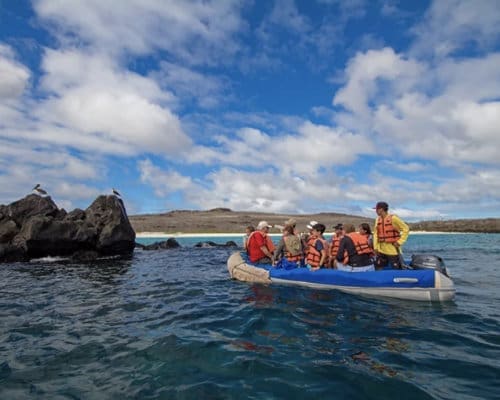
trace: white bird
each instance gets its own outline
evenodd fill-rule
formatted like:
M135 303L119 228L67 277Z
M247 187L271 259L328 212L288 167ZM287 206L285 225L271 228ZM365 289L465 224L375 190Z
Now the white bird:
M116 197L121 197L121 195L117 190L113 188L112 191L113 195L118 196Z
M40 184L36 184L36 185L32 190L36 192L37 194L42 195L47 195L47 192L43 189L42 189Z

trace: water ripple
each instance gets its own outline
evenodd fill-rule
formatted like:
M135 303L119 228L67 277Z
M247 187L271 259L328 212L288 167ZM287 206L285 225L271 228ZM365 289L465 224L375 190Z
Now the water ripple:
M498 269L494 264L485 264L480 241L468 237L462 251L456 238L444 234L430 249L442 246L451 265L458 288L457 302L442 305L364 298L347 294L289 287L253 285L229 280L225 263L232 249L218 248L185 248L154 252L138 251L132 259L112 259L84 265L64 260L40 260L34 263L4 265L0 267L0 398L41 399L83 399L118 398L147 399L168 398L191 399L333 398L366 399L400 398L403 392L406 399L487 399L496 397L500 367L500 319L496 286ZM427 238L413 244L414 248L425 249ZM459 264L457 260L467 260L467 265ZM484 246L491 246L489 237Z

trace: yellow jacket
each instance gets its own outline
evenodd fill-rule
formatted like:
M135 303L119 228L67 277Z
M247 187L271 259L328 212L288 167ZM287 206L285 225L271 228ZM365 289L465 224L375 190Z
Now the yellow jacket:
M378 241L377 224L378 220L382 217L377 217L373 231L373 245L374 251L380 253L388 255L398 255L398 249L391 243ZM401 247L405 243L408 237L409 233L409 229L408 225L404 222L396 215L392 214L392 224L396 230L400 232L401 236L397 242Z

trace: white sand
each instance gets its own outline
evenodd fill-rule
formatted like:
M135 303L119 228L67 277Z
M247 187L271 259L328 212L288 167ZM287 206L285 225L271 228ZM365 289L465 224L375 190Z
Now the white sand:
M185 233L179 232L175 233L155 232L137 232L135 237L142 238L159 238L182 237L215 237L238 236L243 236L245 233L238 234L240 233Z
M244 233L186 233L178 232L174 233L156 232L137 232L136 235L137 238L159 238L182 237L211 237L244 236ZM427 231L410 231L410 235L416 235L439 234L460 234L460 232L449 232ZM281 236L281 233L270 233L271 236ZM324 232L328 235L332 233Z

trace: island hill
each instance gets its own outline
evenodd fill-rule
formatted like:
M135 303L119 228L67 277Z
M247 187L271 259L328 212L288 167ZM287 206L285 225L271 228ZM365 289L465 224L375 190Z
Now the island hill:
M313 220L325 224L327 232L331 232L333 226L339 223L352 224L356 227L361 223L365 222L373 226L375 214L372 218L336 213L299 214L301 215L234 211L227 208L217 208L206 211L179 210L158 214L146 214L129 216L130 222L136 233L151 232L160 232L168 234L185 233L198 233L202 234L221 233L243 233L248 225L256 226L262 219L273 225L283 225L286 220L292 218L296 219L299 230L306 230L306 225ZM464 219L408 223L412 231L449 232L500 233L500 218L488 218L486 219ZM278 233L279 229L271 229L271 233Z

